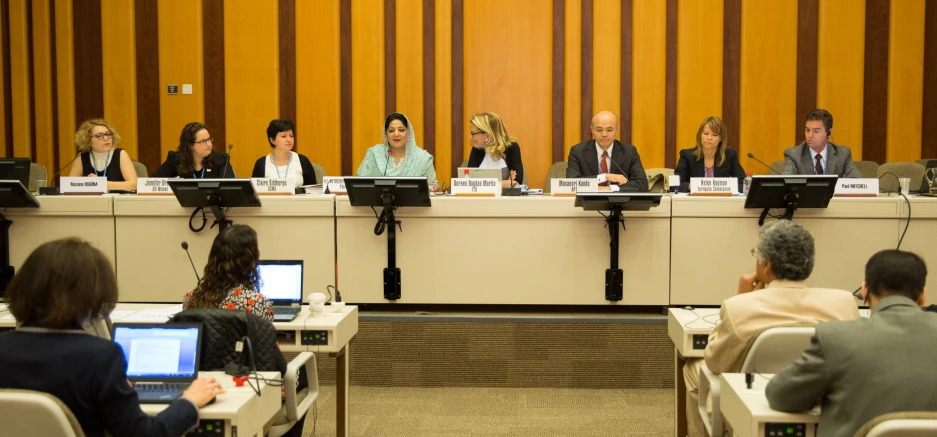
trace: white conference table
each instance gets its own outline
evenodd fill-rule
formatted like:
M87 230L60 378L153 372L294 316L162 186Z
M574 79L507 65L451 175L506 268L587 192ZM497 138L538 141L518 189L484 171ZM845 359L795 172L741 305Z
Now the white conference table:
M765 388L773 374L755 374L751 390L747 388L744 373L720 374L720 385L721 389L720 402L720 409L726 422L731 425L735 436L742 437L759 437L772 434L766 434L766 427L771 427L775 430L783 430L784 434L774 434L783 436L791 435L797 437L814 437L820 414L819 405L809 412L793 413L787 413L774 410L769 406L765 393ZM786 434L787 429L793 429L793 434Z

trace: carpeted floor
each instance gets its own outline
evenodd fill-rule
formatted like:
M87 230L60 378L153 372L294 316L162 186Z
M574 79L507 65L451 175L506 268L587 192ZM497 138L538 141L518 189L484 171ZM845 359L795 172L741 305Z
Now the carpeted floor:
M351 436L467 436L656 436L673 435L673 389L580 389L562 388L386 387L352 386L350 396ZM304 436L335 436L335 386L321 386L316 408L307 417Z

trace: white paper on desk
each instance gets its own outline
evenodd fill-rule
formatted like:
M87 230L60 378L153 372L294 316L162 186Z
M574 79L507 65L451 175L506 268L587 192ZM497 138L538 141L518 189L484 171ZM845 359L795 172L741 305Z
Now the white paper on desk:
M0 319L1 320L15 320L15 317L11 314L9 314L5 316L1 318Z
M132 315L131 319L135 320L156 321L165 321L177 313L182 311L182 304L161 308L148 309L139 311Z
M115 310L110 313L109 317L112 321L121 319L137 312L138 311L132 310Z

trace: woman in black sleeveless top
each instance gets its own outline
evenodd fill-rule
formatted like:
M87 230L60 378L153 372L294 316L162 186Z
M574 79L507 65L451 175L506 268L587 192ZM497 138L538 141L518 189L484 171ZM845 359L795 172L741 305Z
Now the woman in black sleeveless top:
M92 176L107 177L107 190L121 190L132 191L137 189L137 176L130 157L123 149L115 147L120 141L120 136L110 123L103 119L93 119L84 122L77 131L75 137L75 143L81 155L80 161L81 165L73 164L69 176Z

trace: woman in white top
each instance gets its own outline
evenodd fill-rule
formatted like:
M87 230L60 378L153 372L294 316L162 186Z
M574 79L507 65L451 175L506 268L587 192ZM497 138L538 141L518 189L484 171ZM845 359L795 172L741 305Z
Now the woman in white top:
M510 180L504 180L502 183L504 187L511 187L523 181L524 171L519 146L514 138L509 136L500 117L496 113L484 112L474 115L470 120L470 134L473 141L473 146L468 161L467 166L471 168L502 168L507 167L510 171Z
M316 175L310 161L303 155L292 151L295 143L294 126L290 120L276 119L269 123L267 130L268 141L273 149L272 153L261 158L256 161L251 177L258 178L284 178L292 177L296 187L316 184Z

